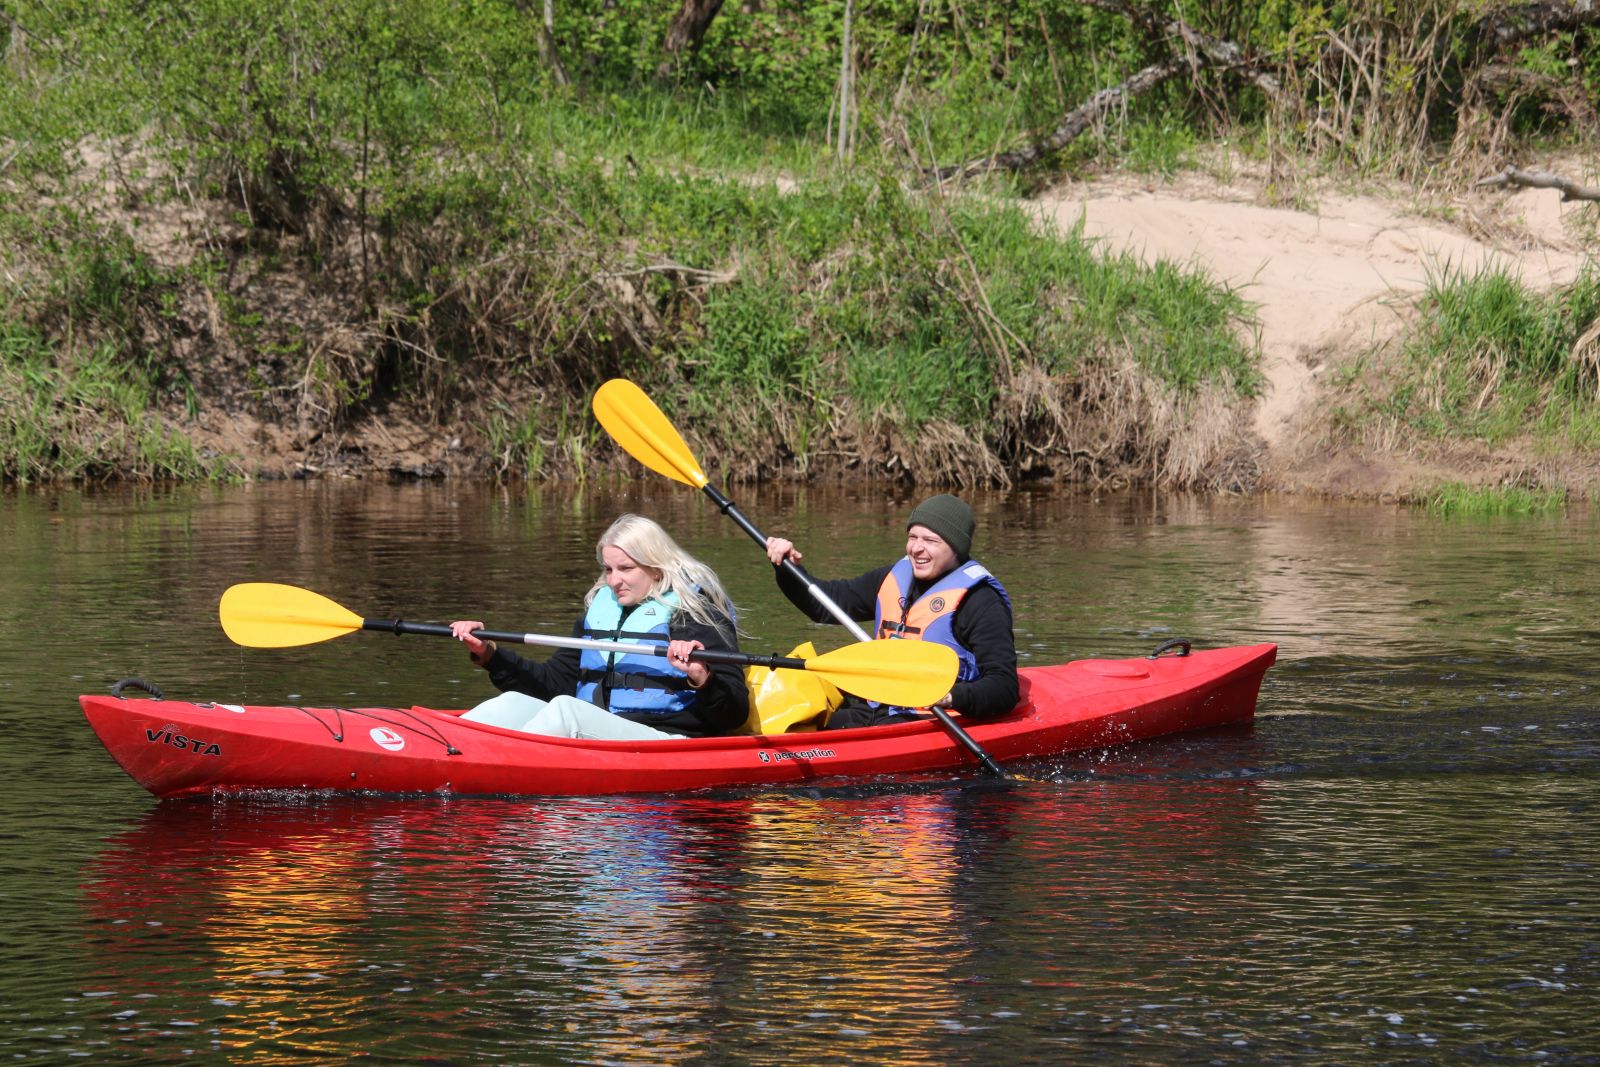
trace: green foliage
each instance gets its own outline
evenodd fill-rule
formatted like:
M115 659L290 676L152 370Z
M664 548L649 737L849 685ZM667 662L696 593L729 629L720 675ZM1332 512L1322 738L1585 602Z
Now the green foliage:
M1535 412L1586 407L1595 402L1600 379L1595 368L1572 358L1574 343L1587 326L1600 320L1600 271L1588 269L1569 285L1547 294L1534 291L1500 267L1490 266L1471 276L1448 269L1431 277L1421 304L1421 320L1403 348L1407 358L1421 371L1429 399L1419 424L1437 434L1454 433L1500 440L1514 434Z
M817 364L809 355L800 296L793 288L768 280L753 280L734 289L718 290L709 296L700 324L704 339L686 354L685 363L694 370L695 381L713 391L736 385L752 384L763 391L801 384Z
M540 57L539 5L497 0L232 0L21 3L10 5L30 44L0 75L0 139L10 138L40 167L87 126L100 136L123 137L158 125L172 135L173 158L246 206L254 218L293 229L312 224L317 210L359 210L359 195L402 185L412 168L434 166L460 148L566 146L553 138L551 101L562 99ZM870 154L880 130L894 134L883 141L946 162L988 153L1051 127L1067 109L1171 52L1165 37L1122 13L1050 0L882 0L853 8L851 35L862 148ZM554 6L554 43L590 112L622 114L630 136L648 135L649 112L665 98L693 124L722 125L722 142L770 142L816 151L835 124L845 4L774 0L750 12L725 5L699 48L663 66L662 40L678 5L648 0L566 0ZM1447 139L1456 126L1471 63L1482 61L1470 34L1484 9L1450 0L1355 0L1335 5L1277 0L1259 5L1202 2L1181 12L1190 25L1285 67L1308 115L1392 124L1395 142L1419 129ZM1091 140L1095 152L1158 174L1182 165L1187 146L1212 127L1261 117L1265 97L1233 75L1205 73L1126 103ZM1582 117L1561 101L1597 97L1596 29L1586 26L1496 57L1519 75L1497 81L1540 128L1582 130ZM1158 5L1128 9L1158 28L1173 12ZM1345 60L1362 65L1331 75Z
M547 416L604 374L674 368L688 398L709 414L748 402L802 449L831 411L847 408L911 432L937 418L983 433L1018 368L1034 369L1064 391L1086 367L1134 365L1179 396L1216 383L1247 397L1261 388L1247 305L1237 293L1181 266L1099 254L1081 234L1057 241L1017 207L945 199L906 164L982 156L1054 125L1064 111L1170 52L1158 29L1169 7L1134 7L1152 21L1053 0L889 0L853 7L852 37L860 136L853 160L832 158L844 4L775 0L752 12L725 6L700 48L662 69L661 39L677 6L644 0L576 0L555 5L554 42L575 85L559 89L540 57L539 5L497 0L109 0L23 0L6 8L30 41L0 66L0 160L53 197L51 212L7 214L4 231L29 283L5 297L5 310L71 375L120 359L153 405L193 389L173 353L181 295L201 295L228 340L256 361L236 374L262 402L297 389L337 420L396 396L427 399L438 413L479 375L511 378L547 400L542 411L499 416L486 431L508 466L540 471L584 454L577 418L553 438ZM1404 125L1422 89L1434 134L1450 129L1468 13L1448 0L1235 4L1206 0L1182 13L1196 28L1300 65L1304 103L1317 114ZM1590 372L1559 355L1596 301L1591 280L1559 315L1493 285L1450 282L1434 298L1415 362L1432 369L1390 396L1386 412L1423 426L1458 425L1497 439L1533 418L1573 436L1589 432ZM1200 73L1128 102L1070 150L1072 158L1167 176L1187 165L1207 128L1265 113L1260 95L1226 75ZM195 267L158 269L136 235L94 221L111 179L120 208L167 196L189 206L227 197L234 217ZM232 271L267 259L324 299L324 313L360 341L329 347ZM1515 61L1553 86L1562 77L1600 81L1588 30L1531 47ZM1396 48L1346 82L1321 81L1334 34ZM1438 31L1450 70L1432 71L1411 49ZM796 394L808 401L798 425L782 421ZM1493 406L1475 399L1493 378Z
M1131 257L1100 257L1082 237L1061 240L1046 235L1018 208L974 204L944 208L888 182L837 182L784 195L718 183L643 178L628 183L643 205L629 216L658 223L644 239L678 262L731 261L747 265L735 281L708 294L695 338L679 357L698 389L722 404L729 390L826 392L843 384L859 408L913 428L935 417L982 429L995 407L999 360L1036 359L1054 374L1071 376L1083 354L1116 348L1182 393L1219 380L1249 395L1260 383L1254 354L1238 334L1250 309L1231 291L1166 261L1147 268Z
M40 316L68 334L87 333L126 345L138 341L142 313L165 309L174 283L157 268L147 254L138 249L125 231L68 213L63 216L63 226L46 246L54 253L54 267Z
M502 473L512 473L531 480L542 478L549 455L548 437L553 434L554 428L547 426L542 412L531 411L518 415L503 408L492 413L483 429L490 454L496 457Z
M1149 267L1132 254L1098 255L1079 230L1069 241L1047 241L1011 231L1022 245L1007 259L1049 276L1039 278L1035 294L1018 293L1019 312L1025 314L1031 300L1064 307L1067 313L1057 316L1030 316L1037 332L1033 347L1044 356L1052 374L1070 371L1085 355L1124 350L1156 378L1186 393L1207 382L1226 382L1243 395L1256 396L1263 382L1253 349L1241 338L1253 311L1235 291L1198 273L1162 259Z
M1185 168L1191 155L1197 146L1197 138L1190 126L1171 120L1161 121L1145 121L1131 124L1126 132L1126 154L1128 167L1137 172L1170 178Z

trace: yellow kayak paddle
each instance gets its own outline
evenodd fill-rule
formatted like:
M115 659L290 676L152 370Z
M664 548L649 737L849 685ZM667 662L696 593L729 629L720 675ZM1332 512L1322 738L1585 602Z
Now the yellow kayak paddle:
M957 675L958 659L950 648L928 642L862 641L807 659L711 650L697 650L690 658L703 662L807 670L864 699L907 707L921 707L947 694ZM227 636L241 646L260 648L294 647L326 641L360 630L448 637L453 636L448 625L364 618L321 594L295 586L275 583L240 583L225 590L219 605L220 622ZM473 635L482 640L666 657L666 644L635 644L477 629Z

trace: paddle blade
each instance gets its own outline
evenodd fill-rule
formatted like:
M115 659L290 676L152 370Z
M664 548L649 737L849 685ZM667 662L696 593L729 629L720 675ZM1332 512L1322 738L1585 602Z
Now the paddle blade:
M594 414L608 434L635 459L653 471L696 488L705 486L708 480L696 459L677 430L648 396L631 381L621 378L608 380L597 390L592 402Z
M261 648L292 647L325 641L362 628L362 618L320 594L294 586L272 583L242 583L231 586L224 592L219 605L220 622L227 636L238 645Z
M954 650L947 646L932 642L885 639L852 644L806 661L806 670L818 673L838 688L868 700L909 708L925 707L947 695L956 679L960 664Z

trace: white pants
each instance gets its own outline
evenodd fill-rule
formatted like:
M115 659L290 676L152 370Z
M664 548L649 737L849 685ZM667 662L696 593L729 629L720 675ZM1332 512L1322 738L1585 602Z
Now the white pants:
M462 715L464 719L537 734L595 740L661 740L681 737L622 717L570 695L561 695L548 702L518 692L506 692L481 703Z

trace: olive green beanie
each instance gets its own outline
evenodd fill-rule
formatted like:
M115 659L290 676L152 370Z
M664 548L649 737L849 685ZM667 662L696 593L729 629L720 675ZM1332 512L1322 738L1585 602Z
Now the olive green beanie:
M953 549L959 562L970 558L975 524L973 513L968 505L953 495L940 494L923 501L911 512L907 526L921 525L936 533Z

